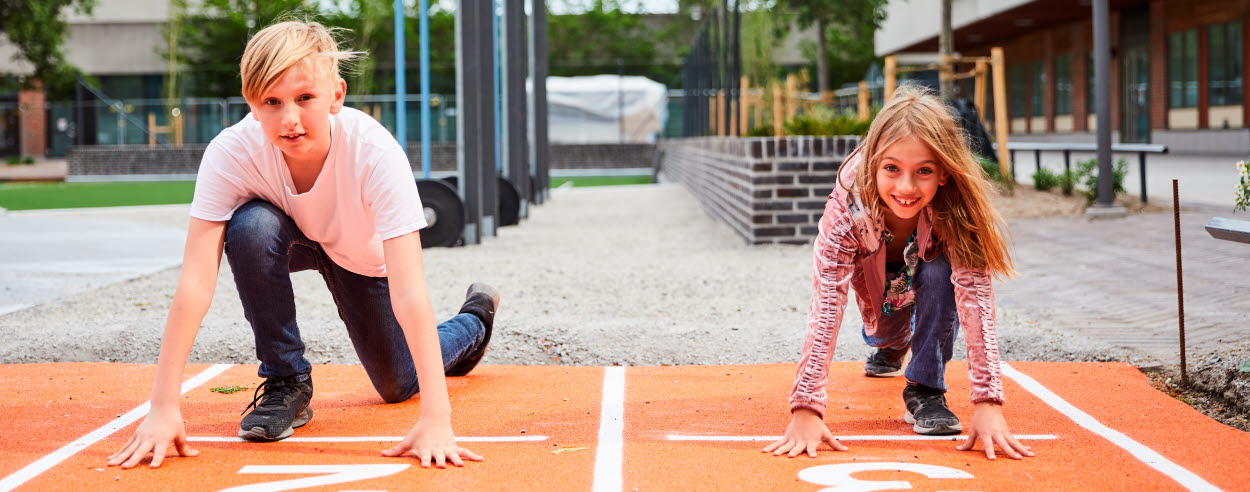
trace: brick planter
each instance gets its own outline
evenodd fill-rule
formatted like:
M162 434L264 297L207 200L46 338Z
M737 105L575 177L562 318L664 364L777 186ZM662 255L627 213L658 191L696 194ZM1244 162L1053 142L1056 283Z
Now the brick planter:
M834 186L838 169L847 155L857 147L860 139L855 136L759 138L712 137L664 140L660 142L661 171L665 177L679 181L696 196L712 216L727 224L750 244L806 244L813 239L828 196Z

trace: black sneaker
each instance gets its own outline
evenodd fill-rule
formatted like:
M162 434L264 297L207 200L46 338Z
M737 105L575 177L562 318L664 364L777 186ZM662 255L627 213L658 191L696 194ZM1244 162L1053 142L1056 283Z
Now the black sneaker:
M312 419L313 412L309 404L313 391L311 379L307 373L295 376L267 378L256 390L258 394L264 387L264 394L254 395L254 400L244 411L255 408L242 419L240 426L239 437L250 440L267 442L285 439L293 434L293 429L304 425Z
M905 358L908 352L908 348L898 349L880 348L868 357L864 367L864 375L871 377L895 377L903 374L902 366Z
M956 434L962 431L962 427L958 419L948 408L942 391L922 385L908 383L903 392L903 397L906 409L905 422L912 424L914 432L924 435L937 435Z
M500 303L501 296L497 289L484 283L477 282L470 285L466 293L466 299L459 313L469 313L477 317L482 321L485 331L481 345L454 366L446 371L446 376L462 376L467 374L476 367L484 355L491 338L495 313Z

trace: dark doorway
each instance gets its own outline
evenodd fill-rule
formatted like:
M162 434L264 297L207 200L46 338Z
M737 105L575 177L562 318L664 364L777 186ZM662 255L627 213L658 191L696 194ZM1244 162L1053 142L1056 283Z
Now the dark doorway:
M1121 80L1121 143L1150 143L1150 104L1149 77L1150 73L1149 32L1149 5L1121 10L1120 45L1119 51Z

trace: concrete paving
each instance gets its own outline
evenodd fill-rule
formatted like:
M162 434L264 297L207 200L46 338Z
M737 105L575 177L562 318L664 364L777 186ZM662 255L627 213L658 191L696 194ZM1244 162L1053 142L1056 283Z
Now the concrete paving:
M1178 179L1179 196L1182 204L1213 206L1218 213L1231 213L1235 193L1234 189L1238 176L1235 164L1238 160L1248 160L1250 156L1235 156L1151 154L1146 158L1146 194L1151 203L1171 206L1172 200L1172 179ZM1141 195L1140 168L1137 154L1117 154L1112 158L1124 160L1129 167L1124 186L1127 193L1136 197ZM1016 173L1018 182L1032 184L1032 176L1038 166L1032 151L1017 151L1016 156ZM1051 171L1062 172L1064 168L1062 152L1042 152L1041 157L1042 166ZM1094 158L1093 153L1072 153L1071 165L1074 170L1077 162Z

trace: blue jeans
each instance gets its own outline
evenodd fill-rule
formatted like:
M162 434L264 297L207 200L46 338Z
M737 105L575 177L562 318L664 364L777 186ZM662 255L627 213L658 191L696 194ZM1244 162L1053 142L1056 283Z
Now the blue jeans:
M311 365L304 357L305 346L300 337L290 276L291 272L315 269L321 274L337 306L359 359L380 396L388 403L403 402L419 391L414 364L405 336L391 306L387 278L360 275L347 270L333 262L318 243L307 238L281 209L265 201L254 200L237 209L226 228L224 249L233 273L245 315L254 332L260 377L281 377L311 373ZM437 326L445 371L482 345L485 331L482 321L472 314L462 313Z
M951 280L952 268L944 254L931 261L919 263L912 284L915 295L915 304L896 310L892 314L880 317L875 335L871 336L862 330L864 340L871 346L901 350L911 347L912 357L905 371L907 380L943 391L947 389L944 380L945 364L951 359L954 340L958 331L959 323Z

